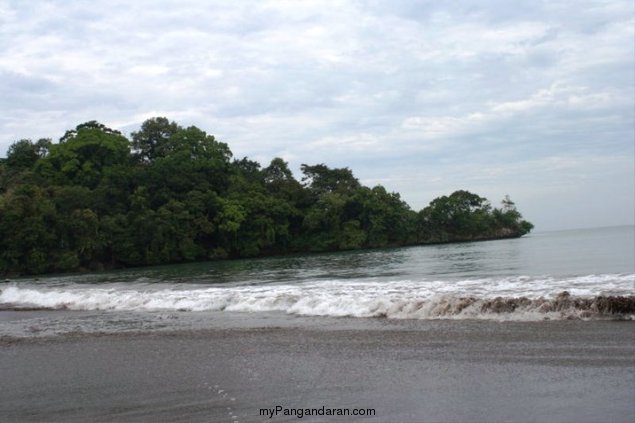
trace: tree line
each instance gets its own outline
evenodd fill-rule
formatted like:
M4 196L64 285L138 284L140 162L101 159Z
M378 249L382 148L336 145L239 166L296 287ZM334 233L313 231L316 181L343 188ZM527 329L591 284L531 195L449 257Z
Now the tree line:
M323 164L301 166L302 178L298 182L284 160L276 157L265 167L247 158L235 159L228 145L195 126L183 127L162 117L146 120L130 138L95 121L84 123L69 131L55 144L49 139L17 141L9 147L6 158L0 159L0 274L32 274L75 271L293 253L331 251L523 236L532 229L507 197L501 208L493 208L486 199L466 191L459 191L436 199L420 212L413 211L396 193L388 192L380 185L370 188L362 185L349 168L331 168Z

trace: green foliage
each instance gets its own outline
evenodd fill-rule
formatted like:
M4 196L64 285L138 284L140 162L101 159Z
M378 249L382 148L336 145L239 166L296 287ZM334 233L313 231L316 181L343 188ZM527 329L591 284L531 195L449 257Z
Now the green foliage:
M228 146L196 127L183 127L165 118L159 117L146 120L130 139L94 120L67 131L56 145L47 139L18 141L9 148L6 159L0 159L0 273L29 274L111 268L313 251L331 251L439 242L521 236L534 227L524 220L508 196L500 209L493 209L485 199L466 191L459 191L436 199L419 213L412 211L397 193L388 193L382 186L363 187L349 168L330 168L324 164L302 165L302 183L296 180L286 161L275 157L266 168L247 158L233 160Z
M78 126L75 130L67 132L62 143L51 145L48 155L36 164L36 172L49 181L55 184L62 184L79 185L94 188L98 185L103 176L103 172L110 167L123 164L127 165L130 158L130 148L129 141L116 131L104 129L103 125L92 122Z
M31 142L31 140L23 139L12 144L7 151L6 165L10 168L17 169L22 169L31 168L40 157L37 150L36 145Z
M145 121L142 125L140 131L132 133L132 147L135 151L135 155L140 161L151 162L157 158L165 156L169 141L181 128L175 122L171 122L167 119L163 117L157 117Z
M107 134L112 135L122 135L120 131L114 130L96 121L90 121L78 125L75 129L66 131L64 135L60 139L60 143L64 143L74 138L78 135L80 131L85 130L93 130Z
M445 242L461 240L472 240L517 237L528 233L534 226L530 223L522 220L522 216L508 197L503 202L503 209L493 209L486 199L467 191L457 191L448 196L443 196L434 200L419 213L418 226L418 237L421 242Z
M302 180L307 188L315 194L319 195L325 193L338 191L343 192L350 192L355 190L360 187L359 181L353 175L351 170L347 168L331 169L324 164L320 164L312 166L301 164L301 172L305 175Z
M41 273L52 270L56 270L55 256L59 243L51 229L56 226L56 219L55 208L44 190L38 187L29 185L21 185L11 192L0 197L0 268L3 272L24 273Z

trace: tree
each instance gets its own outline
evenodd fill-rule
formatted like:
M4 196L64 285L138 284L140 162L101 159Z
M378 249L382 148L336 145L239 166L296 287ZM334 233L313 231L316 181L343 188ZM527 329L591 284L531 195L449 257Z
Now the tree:
M17 141L10 146L7 153L6 165L12 169L27 169L33 167L33 166L41 156L40 147L45 140L41 140L34 144L31 140L25 139Z
M266 189L275 197L286 202L292 208L303 208L308 207L310 202L309 193L294 177L286 162L280 158L274 158L267 167L263 169L262 173L264 178Z
M194 189L219 193L225 193L230 185L231 168L230 161L232 155L231 151L225 143L219 142L212 136L195 127L181 128L157 149L154 160L145 166L139 182L154 194L152 200L153 207L159 207L172 199L182 200L186 193Z
M484 198L466 191L457 191L449 196L443 196L435 199L424 209L419 213L418 226L418 234L419 242L442 242L462 240L473 240L512 237L519 237L529 232L534 226L523 220L521 214L517 211L513 203L507 195L503 201L503 209L492 209L488 201Z
M305 212L304 217L303 226L307 233L308 248L312 251L329 251L336 250L339 243L338 235L339 236L342 223L342 216L346 203L346 199L343 194L334 192L326 192Z
M52 228L55 228L56 215L54 206L43 189L36 186L26 185L15 188L17 189L0 197L0 273L41 273L55 269L53 263L54 255L58 250L58 238Z
M116 135L120 136L122 135L120 131L111 129L103 124L93 120L78 125L75 129L66 131L64 135L60 139L60 143L64 143L74 138L78 135L81 130L91 129L107 134L112 135Z
M513 231L521 236L530 232L533 228L534 225L522 219L522 215L517 209L515 204L507 194L501 202L502 206L502 209L496 209L493 213L495 224L498 228L505 228Z
M135 155L141 162L152 162L158 157L163 157L167 149L166 146L171 138L182 128L174 122L164 117L154 117L143 122L140 130L131 134L132 138L132 147L135 151Z
M229 146L195 126L183 127L165 118L147 119L130 140L117 131L95 121L86 122L67 132L56 145L48 139L16 141L9 149L6 159L0 159L0 273L35 273L150 265L208 259L247 257L294 252L326 251L522 236L534 226L524 220L507 195L500 209L492 209L487 200L467 191L458 191L434 200L417 214L396 194L380 186L364 187L349 168L330 168L324 164L302 165L302 184L295 179L286 161L276 157L265 167L246 157L234 160Z
M501 202L503 209L504 212L510 211L516 209L515 204L510 198L509 195L505 195L504 199Z
M420 239L429 239L436 243L465 237L469 239L473 237L487 229L491 208L489 202L484 198L464 190L459 190L448 196L439 197L433 200L430 205L420 212Z
M250 160L245 156L242 160L234 160L231 165L233 176L237 177L235 178L233 184L240 185L243 191L250 190L258 190L256 191L264 190L264 179L260 164L258 162Z
M80 125L73 131L67 131L64 142L50 146L50 150L48 156L40 160L36 169L39 174L50 181L63 184L68 183L94 188L100 183L105 169L118 165L128 165L130 157L130 146L128 140L117 131L111 130L91 120L89 123Z
M360 187L359 181L354 177L352 171L347 168L337 168L331 169L324 164L320 164L311 166L302 163L301 170L305 176L301 179L309 189L314 193L318 195L331 192L339 191L343 192L348 191L352 191Z
M178 155L182 158L187 158L193 160L216 160L228 163L232 156L232 153L227 144L217 141L213 135L209 135L205 132L195 126L191 126L186 128L179 128L166 139L155 146L155 158L160 157L167 157L174 154Z
M287 181L295 180L291 171L288 166L288 163L281 158L277 157L270 162L270 165L263 170L264 179L266 183L271 185L283 183Z

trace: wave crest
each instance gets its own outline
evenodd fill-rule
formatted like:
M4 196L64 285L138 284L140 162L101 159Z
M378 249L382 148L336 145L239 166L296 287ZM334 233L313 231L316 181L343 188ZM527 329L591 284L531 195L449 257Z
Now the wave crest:
M0 310L60 310L181 311L282 312L295 315L346 317L378 317L400 319L481 319L504 320L620 319L635 320L635 296L625 295L600 295L592 296L572 295L567 291L562 291L554 296L496 296L462 295L458 293L433 294L408 288L392 286L355 284L344 286L333 284L295 285L236 287L210 287L187 289L160 289L148 286L135 288L113 287L78 286L63 288L49 288L10 286L0 292Z

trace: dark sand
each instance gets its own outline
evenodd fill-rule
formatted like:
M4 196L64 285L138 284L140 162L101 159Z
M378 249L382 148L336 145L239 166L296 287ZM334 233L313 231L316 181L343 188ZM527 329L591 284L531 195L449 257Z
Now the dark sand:
M355 329L332 318L333 327L302 325L295 327L224 329L117 335L82 335L34 339L0 338L0 422L48 421L73 422L203 422L314 421L335 422L490 422L494 421L545 422L631 422L635 421L635 326L632 322L572 321L524 323L469 321L415 321L383 324L381 319L356 319ZM375 407L376 417L260 417L259 409L276 407Z

